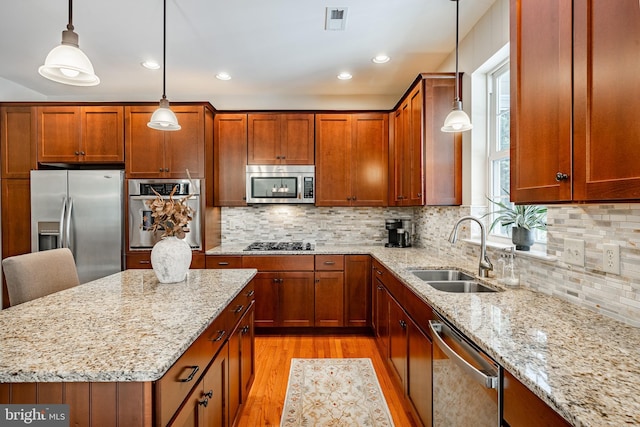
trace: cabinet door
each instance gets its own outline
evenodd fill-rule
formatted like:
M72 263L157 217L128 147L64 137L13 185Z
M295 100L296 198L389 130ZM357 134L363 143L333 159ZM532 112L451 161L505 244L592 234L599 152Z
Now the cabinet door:
M637 1L631 0L609 2L601 0L574 0L574 162L573 199L577 201L606 201L640 199L640 123L637 112L640 96L640 80L637 75L640 68L640 7Z
M572 197L572 129L572 2L567 0L511 0L510 17L510 63L511 75L510 160L511 164L510 195L512 201L527 203L570 201ZM567 179L556 180L556 173L567 174Z
M403 204L405 206L420 206L424 204L424 189L425 183L423 171L424 145L428 143L428 138L423 139L426 134L423 130L425 126L425 116L429 111L424 108L424 99L423 84L421 81L414 90L409 94L407 102L409 105L409 112L410 117L408 121L408 132L405 150L407 150L409 155L404 168L408 169L404 175L406 183ZM449 153L452 147L443 147ZM451 143L449 136L446 141ZM454 97L452 96L447 99L449 101ZM447 114L451 110L447 109ZM447 179L448 175L443 178Z
M216 114L214 118L214 156L213 161L215 165L214 172L214 206L246 206L246 189L245 185L247 158L247 114Z
M316 206L349 206L352 196L351 179L351 154L352 122L351 115L345 114L317 114L315 127L316 141Z
M255 327L272 327L277 326L277 318L279 307L279 282L280 280L278 272L258 272L253 280L255 284Z
M389 204L393 206L401 206L404 198L405 173L407 168L401 166L405 164L406 152L405 124L404 120L406 116L404 113L407 107L406 101L395 111L391 113L390 119L392 128L390 132L389 149L390 156L389 161L389 175L390 185Z
M276 114L248 114L247 119L248 130L247 143L247 164L265 165L268 164L280 164L283 154L280 143L281 137L281 132L280 115Z
M389 356L389 309L391 298L379 279L374 279L374 287L373 291L375 296L374 312L375 324L374 330L377 342L383 358L387 359Z
M127 178L159 177L164 171L164 132L149 128L147 125L152 114L157 107L151 106L129 106L125 108L125 149L126 153L125 170Z
M424 101L422 96L413 100L412 111L414 118L412 122L419 120L416 112L422 102L425 103L424 113L420 112L420 117L424 117L424 123L421 127L424 131L424 200L427 205L460 205L462 201L462 132L446 133L441 131L441 126L451 109L451 101L455 96L455 86L456 82L454 74L448 75L428 75L425 79ZM420 150L419 135L414 135L411 145L415 151ZM415 163L414 168L420 167Z
M241 345L240 350L241 362L240 373L241 401L244 405L246 401L252 384L255 377L255 336L254 323L255 303L250 306L240 323L241 337Z
M560 427L571 425L566 421L543 401L526 387L509 372L504 369L503 390L504 388L503 397L504 401L503 406L503 418L510 426L527 427L551 426Z
M370 285L371 279L371 259L369 255L345 255L345 262L344 278L345 282L345 326L368 327L371 323L371 289Z
M402 385L404 391L406 392L407 352L408 352L407 337L408 319L402 308L393 298L390 298L389 309L389 360L394 372Z
M424 426L432 426L432 344L431 340L427 334L423 333L413 321L409 320L408 325L408 347L407 370L407 385L406 390L407 396L419 418Z
M37 168L36 139L36 109L32 107L0 107L0 124L1 128L0 141L1 152L0 153L0 158L2 162L2 178L30 178L30 170Z
M351 181L351 206L387 206L388 190L388 114L367 114L354 114L352 118L352 133L351 166L352 170Z
M202 384L196 385L186 398L182 407L175 415L173 419L168 425L172 427L199 427L204 425L204 413L205 409ZM209 403L207 399L207 405Z
M159 132L164 135L164 176L168 178L187 178L187 168L192 178L203 178L205 173L204 162L205 147L204 142L204 107L200 106L174 106L172 109L176 116L181 127L180 131L170 132Z
M288 327L291 326L303 326L301 327L313 326L314 322L314 272L279 272L278 318L278 326ZM256 286L256 295L258 294L258 290Z
M344 275L343 271L317 271L315 275L315 327L341 327L344 323Z
M241 388L240 384L241 360L241 345L242 333L239 323L230 336L228 342L228 396L227 403L229 414L229 419L232 425L234 421L239 414L241 402Z
M82 139L80 147L80 155L79 160L84 162L105 163L117 163L124 162L124 107L120 106L87 106L81 108L81 127Z
M230 426L229 419L229 409L227 405L229 378L229 363L228 344L225 344L220 350L207 370L202 380L203 399L207 399L207 404L203 412L203 426L212 427L223 427Z
M37 131L38 149L38 161L42 163L73 163L79 161L79 154L81 142L81 116L80 107L66 106L49 106L45 107L37 107L38 121Z
M2 179L1 182L2 191L1 196L1 218L0 218L2 233L2 257L5 258L11 256L23 254L31 252L30 195L30 179ZM3 309L9 306L8 293L3 279L2 302Z
M280 140L281 160L282 164L297 165L313 165L315 157L314 154L314 114L280 114L281 126L281 136Z

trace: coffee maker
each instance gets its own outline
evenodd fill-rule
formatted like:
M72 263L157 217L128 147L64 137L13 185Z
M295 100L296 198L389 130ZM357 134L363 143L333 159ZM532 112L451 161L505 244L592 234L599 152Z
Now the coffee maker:
M411 219L387 219L385 222L385 227L388 231L388 243L385 244L386 247L407 247L411 246Z

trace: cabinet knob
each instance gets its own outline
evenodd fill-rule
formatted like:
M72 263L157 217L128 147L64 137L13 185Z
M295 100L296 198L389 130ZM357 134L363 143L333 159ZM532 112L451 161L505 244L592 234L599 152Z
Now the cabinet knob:
M208 399L207 398L203 398L205 399L198 401L198 405L202 405L201 406L207 407L208 403Z
M560 182L561 181L568 180L569 176L570 175L561 172L557 172L555 177L556 181Z
M353 201L356 201L357 199L354 195L352 198Z
M75 155L79 155L80 154L79 151L75 151Z
M164 168L165 173L166 172L169 172L169 168Z
M347 197L346 200L349 201L351 200L351 197Z
M159 168L159 172L163 172L163 168Z
M86 154L83 150L82 152L81 150L80 155L84 155L83 156Z
M208 398L212 398L213 396L213 392L211 389L205 393L203 394Z
M422 193L417 193L417 197L422 197Z
M400 200L404 199L404 196L400 195L396 198L398 198L398 200Z

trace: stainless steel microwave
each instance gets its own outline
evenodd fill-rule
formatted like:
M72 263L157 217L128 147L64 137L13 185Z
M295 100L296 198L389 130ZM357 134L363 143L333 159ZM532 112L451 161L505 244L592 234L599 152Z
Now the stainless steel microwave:
M315 203L315 166L311 165L246 165L246 201L250 204L266 203L281 204Z

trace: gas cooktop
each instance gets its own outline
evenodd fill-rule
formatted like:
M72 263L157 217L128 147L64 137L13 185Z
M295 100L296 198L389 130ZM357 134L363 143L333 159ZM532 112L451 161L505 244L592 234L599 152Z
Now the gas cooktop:
M313 250L313 245L308 242L297 241L289 242L258 242L260 241L252 243L243 250L246 251L308 251Z

